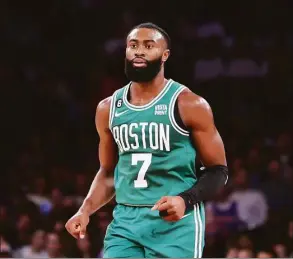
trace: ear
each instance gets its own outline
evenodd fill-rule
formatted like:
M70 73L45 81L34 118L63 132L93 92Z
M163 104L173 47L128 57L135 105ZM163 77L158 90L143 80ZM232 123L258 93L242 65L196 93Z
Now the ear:
M163 52L162 59L162 61L165 62L167 61L170 55L170 51L171 50L167 49Z

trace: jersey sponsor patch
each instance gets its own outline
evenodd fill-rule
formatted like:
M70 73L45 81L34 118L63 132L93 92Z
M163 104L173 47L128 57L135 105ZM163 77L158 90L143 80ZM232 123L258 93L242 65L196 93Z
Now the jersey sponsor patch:
M161 105L156 105L155 108L154 115L160 115L158 116L167 115L167 105L165 104L159 104Z

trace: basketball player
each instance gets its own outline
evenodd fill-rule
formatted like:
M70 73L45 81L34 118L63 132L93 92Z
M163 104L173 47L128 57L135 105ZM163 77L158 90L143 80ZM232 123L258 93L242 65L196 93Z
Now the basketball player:
M164 65L170 54L170 38L164 30L150 22L136 26L127 36L125 71L130 83L115 92L113 96L101 101L97 108L96 117L96 125L100 138L99 150L100 168L80 209L66 224L67 230L76 238L82 238L85 234L90 215L107 203L116 195L117 204L113 213L114 218L107 230L104 242L104 258L129 257L201 257L204 245L204 210L202 202L210 198L221 187L225 185L228 175L224 147L220 136L214 124L211 108L205 100L192 92L188 88L173 80L164 78ZM204 175L197 180L195 169L195 162L197 153L205 167ZM114 187L110 182L114 177Z

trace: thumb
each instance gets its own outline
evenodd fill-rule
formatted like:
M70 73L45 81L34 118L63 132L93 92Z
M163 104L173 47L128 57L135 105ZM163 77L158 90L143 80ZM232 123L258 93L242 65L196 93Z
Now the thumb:
M85 237L86 232L86 228L81 227L79 235L79 238L82 239Z
M83 239L85 237L86 233L86 229L87 225L83 223L80 225L80 229L79 234L80 239Z

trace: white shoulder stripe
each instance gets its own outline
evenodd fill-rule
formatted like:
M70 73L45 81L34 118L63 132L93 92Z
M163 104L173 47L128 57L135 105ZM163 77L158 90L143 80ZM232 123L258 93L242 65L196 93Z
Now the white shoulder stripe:
M170 102L169 115L170 121L174 129L179 133L185 136L189 136L189 132L181 128L177 123L174 117L174 109L176 101L179 95L186 87L182 85L176 90L176 91L172 97Z
M114 118L115 108L115 103L117 94L119 90L120 89L116 90L112 96L111 101L110 107L109 120L109 128L111 131L113 119Z

